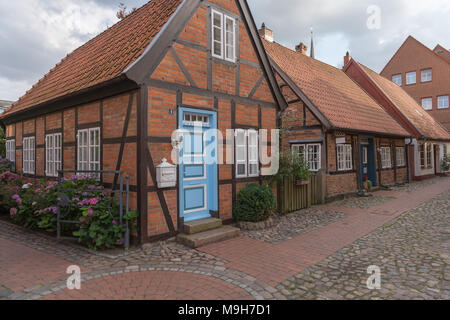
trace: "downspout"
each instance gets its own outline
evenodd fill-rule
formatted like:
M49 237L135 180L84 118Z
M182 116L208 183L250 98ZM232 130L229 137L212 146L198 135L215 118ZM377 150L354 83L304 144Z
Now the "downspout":
M406 157L407 169L407 173L408 183L411 183L411 179L410 156L410 148L409 148L413 143L413 138L412 136L408 139L411 141L407 144L404 144L407 146L406 151ZM413 165L415 165L414 162Z

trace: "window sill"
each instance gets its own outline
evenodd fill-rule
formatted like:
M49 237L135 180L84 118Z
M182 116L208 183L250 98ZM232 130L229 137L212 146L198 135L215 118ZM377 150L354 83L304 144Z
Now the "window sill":
M234 62L229 61L222 58L219 58L212 56L212 61L215 62L228 66L232 67L236 67L238 62L237 60Z

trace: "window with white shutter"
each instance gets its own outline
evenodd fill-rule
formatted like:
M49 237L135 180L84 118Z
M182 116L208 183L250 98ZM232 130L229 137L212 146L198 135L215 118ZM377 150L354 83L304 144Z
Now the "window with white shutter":
M28 174L35 174L35 137L27 137L23 139L23 173Z
M78 148L77 152L78 160L77 168L81 171L98 171L101 169L100 160L100 128L90 128L92 129L78 130Z
M337 155L338 167L338 171L349 171L353 169L352 148L350 144L338 144L337 147Z
M49 176L54 177L58 176L58 171L62 170L62 136L60 132L55 134L51 134L46 136L46 175Z

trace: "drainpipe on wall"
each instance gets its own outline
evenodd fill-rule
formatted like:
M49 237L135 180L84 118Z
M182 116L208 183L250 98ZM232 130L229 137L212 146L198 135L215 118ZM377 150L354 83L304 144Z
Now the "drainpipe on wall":
M409 140L410 140L409 143L405 144L407 146L406 151L406 155L407 171L408 183L411 183L411 179L410 156L410 146L413 145L413 137L410 137ZM415 167L415 165L413 162L413 166Z

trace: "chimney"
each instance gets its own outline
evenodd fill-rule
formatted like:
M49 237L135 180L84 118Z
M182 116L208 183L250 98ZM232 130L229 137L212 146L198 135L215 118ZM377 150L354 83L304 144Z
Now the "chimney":
M344 67L351 61L352 57L350 56L348 50L346 54L344 57Z
M274 42L274 40L273 31L270 29L266 27L265 23L263 23L261 27L258 31L260 35L261 36L266 40L270 42Z
M307 55L307 51L308 47L302 42L300 44L295 47L296 52L300 53L306 56Z

